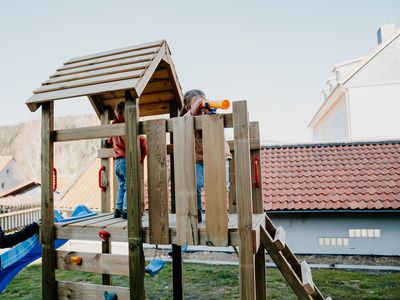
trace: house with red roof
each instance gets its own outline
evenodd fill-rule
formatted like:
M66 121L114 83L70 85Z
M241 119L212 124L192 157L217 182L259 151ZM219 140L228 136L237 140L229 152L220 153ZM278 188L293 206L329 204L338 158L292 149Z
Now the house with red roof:
M288 244L295 253L302 254L384 255L400 255L400 140L385 141L271 146L264 147L262 151L264 209L277 226L282 225L286 232Z
M378 38L378 45L367 55L336 64L333 68L331 74L323 91L324 101L313 117L309 125L313 134L313 140L317 142L324 141L334 141L400 138L400 123L398 119L398 112L400 108L400 59L400 30L393 24L388 24L380 27L377 34Z

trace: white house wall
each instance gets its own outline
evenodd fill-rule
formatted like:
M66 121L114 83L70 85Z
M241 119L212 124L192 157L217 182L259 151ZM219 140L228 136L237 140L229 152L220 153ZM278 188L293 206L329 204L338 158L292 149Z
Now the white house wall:
M358 88L351 88L348 90L349 98L349 104L351 119L351 130L353 139L380 138L396 138L400 137L400 119L399 115L400 109L400 84L393 84L394 85L360 87ZM398 71L400 74L400 65Z
M282 226L286 232L286 240L288 245L292 251L298 254L332 254L355 255L400 255L400 243L399 234L400 222L399 213L391 212L381 213L377 212L355 213L326 212L324 213L272 213L268 214L276 226Z
M400 37L398 37L388 45L368 62L368 63L350 78L344 85L349 88L382 85L400 84Z
M7 190L17 185L19 182L15 174L15 161L11 160L4 168L0 173L0 192Z
M313 130L313 141L340 141L347 140L349 135L348 128L348 116L346 106L346 102L345 95L344 95L329 112L325 116L317 125Z

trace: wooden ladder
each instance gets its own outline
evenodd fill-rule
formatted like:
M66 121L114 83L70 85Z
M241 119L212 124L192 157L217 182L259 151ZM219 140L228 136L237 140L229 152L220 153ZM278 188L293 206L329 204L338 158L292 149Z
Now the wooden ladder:
M310 268L308 264L304 261L300 263L298 260L288 247L285 241L286 235L284 229L281 227L276 228L268 216L265 214L265 228L261 227L260 230L260 239L261 245L268 253L284 277L299 299L310 299L323 300L325 299L313 282ZM331 299L329 296L326 300Z

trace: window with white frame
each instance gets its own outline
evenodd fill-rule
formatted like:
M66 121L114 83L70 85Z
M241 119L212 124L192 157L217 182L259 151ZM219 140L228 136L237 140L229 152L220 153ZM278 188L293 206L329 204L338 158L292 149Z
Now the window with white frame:
M319 240L319 245L322 246L332 246L343 247L347 247L349 244L348 238L340 237L320 237Z
M349 229L349 237L354 238L380 238L381 236L381 229L365 228L360 228L356 229Z

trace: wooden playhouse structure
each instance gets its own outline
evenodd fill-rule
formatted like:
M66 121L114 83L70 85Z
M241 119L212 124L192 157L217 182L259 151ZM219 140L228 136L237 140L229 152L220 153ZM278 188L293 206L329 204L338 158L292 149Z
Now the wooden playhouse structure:
M119 299L145 299L143 241L155 244L172 244L173 254L173 299L183 299L181 245L239 246L240 274L240 299L266 299L265 249L269 253L298 297L302 299L324 299L312 281L309 267L304 261L300 264L285 244L284 230L274 226L263 210L259 135L257 122L249 123L246 101L233 102L233 113L193 117L177 117L183 101L181 89L166 41L155 42L71 59L50 76L26 103L32 112L42 107L41 139L42 143L41 170L42 184L42 283L43 299L103 299L104 291L115 292ZM110 207L109 175L112 171L109 161L112 155L108 149L100 149L99 154L103 162L100 172L102 187L102 213L97 216L61 224L54 224L53 217L54 204L53 193L53 143L85 139L104 138L119 135L126 135L128 219L114 219ZM101 121L101 126L54 130L54 101L86 95ZM197 214L194 142L195 130L202 130L205 174L205 222L198 223ZM105 230L110 236L102 242L102 253L82 253L54 250L54 239L65 239L100 240L99 230ZM58 281L55 272L56 268L101 273L103 277L103 285ZM146 134L148 143L148 211L143 211L143 180L139 159L138 138L139 134ZM235 157L230 163L230 183L229 204L227 204L225 181L224 128L234 128L234 139L230 146ZM113 117L112 108L121 101L125 101L125 124L108 125ZM128 242L129 256L111 254L110 243L114 241ZM112 286L110 277L115 274L129 276L130 288ZM141 121L140 116L151 116L169 114L169 119L163 118ZM168 188L167 159L169 155L171 183ZM82 260L80 265L73 263L72 256L79 256Z

